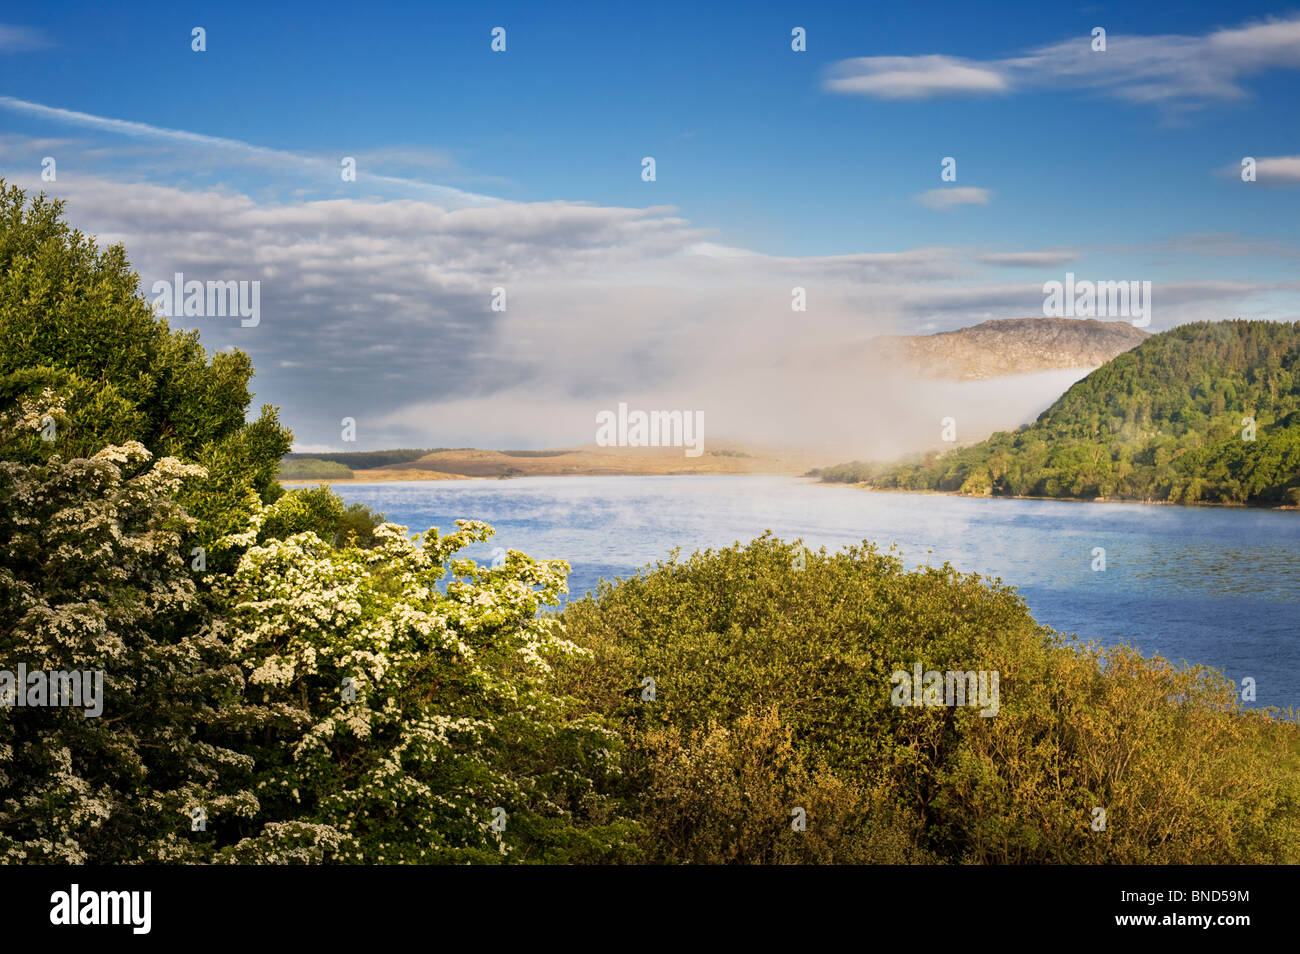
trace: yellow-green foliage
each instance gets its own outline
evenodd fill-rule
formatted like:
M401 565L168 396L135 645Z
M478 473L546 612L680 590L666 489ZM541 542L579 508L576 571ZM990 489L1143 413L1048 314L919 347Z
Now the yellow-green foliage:
M763 712L741 716L729 727L715 726L686 735L676 727L650 729L638 738L648 790L641 807L641 820L655 851L674 860L699 863L775 864L838 863L901 863L930 860L913 848L906 834L915 824L914 817L893 807L880 789L866 790L821 767L810 767L808 758L795 747L790 729L774 707ZM798 813L802 812L804 825L796 829Z
M746 546L676 558L570 605L562 615L570 638L593 654L566 660L559 677L591 710L611 716L631 741L632 802L661 860L694 862L863 860L1034 863L1294 862L1300 859L1300 750L1296 722L1242 709L1231 683L1215 672L1072 643L1035 622L1014 590L945 567L906 571L898 557L866 546L833 555L809 553L798 570L797 548L766 535ZM925 670L998 671L1000 711L988 718L972 707L901 707L891 703L891 674L920 662ZM807 808L808 831L795 834L789 824L794 807ZM1106 812L1106 830L1093 831L1094 807ZM643 699L645 678L654 679L654 701Z

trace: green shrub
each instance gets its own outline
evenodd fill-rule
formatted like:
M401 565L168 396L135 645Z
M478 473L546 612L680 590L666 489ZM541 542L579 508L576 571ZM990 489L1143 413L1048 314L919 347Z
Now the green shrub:
M766 535L748 545L672 559L569 605L561 615L570 638L592 654L564 661L560 686L621 726L630 743L633 786L627 796L648 830L678 833L646 848L668 861L789 858L791 839L774 814L808 788L808 772L870 798L872 818L890 818L888 858L1011 863L1131 863L1294 862L1300 859L1300 744L1294 720L1242 709L1233 685L1215 672L1144 659L1133 652L1076 645L1035 622L1014 590L944 567L906 571L898 557L863 545L834 555L808 554L798 570L796 548ZM890 701L894 671L911 672L916 662L927 671L998 671L1000 707L990 718L971 707L903 707ZM794 747L783 760L720 753L728 732L743 738L775 710ZM809 832L824 840L818 857L861 857L853 824L831 837L809 812ZM728 794L726 772L689 766L744 763L767 764L766 772L746 771L747 799ZM1091 830L1095 806L1108 815L1104 833ZM654 679L654 701L641 700L646 678ZM853 817L852 798L833 817ZM763 805L760 838L752 805Z
M299 533L313 533L327 542L335 541L344 512L343 500L326 486L314 488L299 488L288 491L265 512L259 536L259 543L274 538L283 539Z
M929 860L914 848L908 836L916 827L916 819L889 802L887 791L869 790L816 766L794 746L791 730L774 707L757 714L742 715L728 728L717 725L684 733L675 726L652 729L635 737L634 754L643 761L644 799L638 802L649 849L668 860L702 864L896 864Z
M227 645L213 635L180 542L191 522L174 499L181 480L198 476L194 467L169 458L154 460L140 443L106 447L89 458L64 459L56 453L40 464L0 460L0 668L100 673L102 712L88 717L82 707L0 707L0 862L89 864L194 862L212 859L211 835L191 832L195 809L213 818L253 815L258 803L248 786L253 760L225 741L238 726L257 723L239 698L242 682ZM0 439L54 408L46 403L24 401L23 414L0 414Z

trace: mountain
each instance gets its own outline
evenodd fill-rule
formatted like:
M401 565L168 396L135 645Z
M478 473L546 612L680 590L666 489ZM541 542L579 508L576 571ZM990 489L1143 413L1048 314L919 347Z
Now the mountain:
M904 364L923 377L976 380L1059 369L1097 367L1142 343L1149 335L1128 322L1059 318L1026 318L987 321L975 326L936 334L880 336L872 340L871 350L891 364Z
M1148 338L1076 383L1032 424L944 454L888 464L853 462L817 472L826 481L863 483L871 487L949 491L980 495L1005 495L1300 506L1300 322L1229 321L1183 325Z

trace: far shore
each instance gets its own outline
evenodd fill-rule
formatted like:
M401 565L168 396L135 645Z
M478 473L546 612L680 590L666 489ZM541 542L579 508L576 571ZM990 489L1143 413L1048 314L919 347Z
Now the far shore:
M993 500L1032 500L1090 504L1094 503L1111 504L1136 504L1148 506L1198 507L1261 510L1300 511L1300 506L1283 504L1271 506L1254 504L1223 502L1200 502L1189 504L1172 501L1128 498L1098 497L1088 499L1073 497L1059 497L1024 495L990 494L964 494L959 491L943 491L923 489L891 488L876 487L865 483L854 483L817 481L829 485L838 485L869 492L943 496Z
M715 441L707 449L692 457L680 447L604 447L592 445L537 451L508 451L467 448L432 452L415 459L375 467L353 468L351 478L317 477L281 477L282 482L363 483L397 481L446 480L545 476L760 475L801 476L835 458L835 453L824 449L802 450L778 449Z
M805 473L793 473L786 469L768 471L722 472L714 470L622 470L615 472L605 470L554 472L503 476L455 474L413 469L372 469L355 471L352 478L279 478L281 486L364 485L396 482L485 481L507 480L526 476L561 477L703 476L741 477L768 476L800 478L827 486L840 486L862 491L887 494L931 495L993 500L1030 500L1088 504L1135 504L1149 506L1197 507L1300 512L1300 506L1284 504L1272 506L1237 503L1201 502L1190 504L1167 501L1106 497L1088 499L1023 495L986 495L964 494L957 491L876 487L863 483L827 482Z
M485 481L511 480L522 477L544 477L551 478L584 477L710 476L719 477L746 477L765 476L799 478L822 484L818 479L807 474L782 471L721 472L708 470L602 471L576 471L561 473L520 474L505 476L451 474L416 470L391 470L356 470L352 478L277 478L283 486L372 484L400 482Z

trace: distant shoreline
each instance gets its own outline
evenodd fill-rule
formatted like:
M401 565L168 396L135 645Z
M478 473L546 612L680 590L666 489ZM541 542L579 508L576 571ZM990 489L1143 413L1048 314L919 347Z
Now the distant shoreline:
M562 478L585 477L787 477L827 486L839 486L866 492L889 494L935 495L980 500L1031 500L1087 504L1135 504L1145 506L1158 506L1300 512L1300 506L1283 504L1273 506L1215 502L1184 503L1111 497L1086 499L1081 498L998 494L983 495L963 494L957 491L873 487L862 483L829 482L804 474L792 474L788 472L758 472L746 473L724 472L647 472L643 473L629 472L546 473L517 475L508 477L459 475L417 470L406 470L383 473L367 472L364 477L340 478L279 478L280 486L363 485L390 483L402 483L458 481L473 481L478 482L512 480L523 477Z
M600 477L618 478L623 477L781 477L806 480L815 483L824 483L815 477L783 471L735 472L703 471L645 471L542 473L513 475L506 477L487 475L463 475L422 471L362 472L365 476L346 478L276 478L281 485L310 485L404 483L459 481L494 482L534 477L549 479Z
M1075 497L1060 497L1025 495L991 494L986 495L964 494L958 491L945 491L918 489L874 487L863 483L817 481L829 485L837 485L868 492L946 496L988 500L1033 500L1088 504L1136 504L1144 506L1163 506L1201 508L1218 508L1269 511L1275 510L1300 512L1300 506L1285 504L1271 506L1255 504L1212 502L1183 503L1171 501L1147 500L1128 498L1102 497L1087 499Z
M315 460L299 457L285 461L283 481L371 482L511 478L529 476L763 475L802 476L835 455L822 450L774 449L714 441L710 449L692 457L677 446L624 448L592 445L543 451L506 451L469 448L431 451L402 460L383 460L396 452L338 453ZM341 464L333 475L324 467Z

